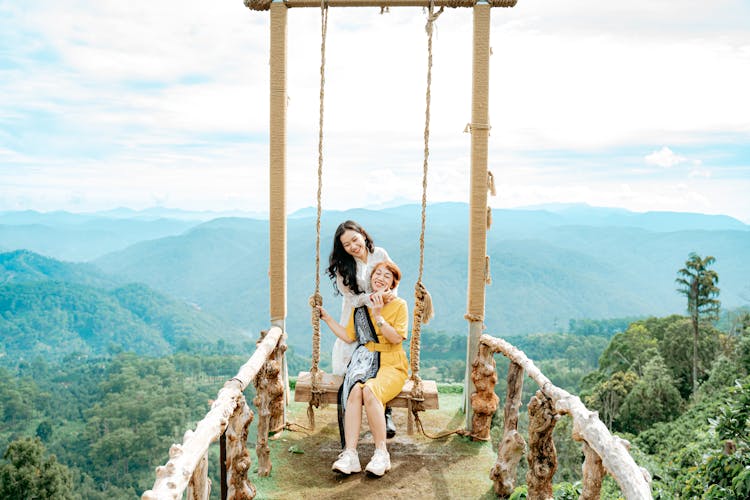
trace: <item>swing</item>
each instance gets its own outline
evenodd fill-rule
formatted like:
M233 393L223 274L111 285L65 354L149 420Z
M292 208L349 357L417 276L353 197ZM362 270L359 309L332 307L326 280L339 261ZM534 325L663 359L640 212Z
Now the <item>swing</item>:
M424 263L424 241L426 221L426 195L429 147L430 95L432 60L432 31L433 23L442 12L443 7L436 13L430 3L426 29L428 36L428 60L424 144L419 272L415 288L415 301L410 348L410 360L411 376L406 381L399 395L389 402L390 407L409 408L407 433L412 435L414 418L423 432L418 412L439 407L436 381L420 379L419 372L420 336L422 323L429 321L425 308L429 295L422 282ZM324 97L325 46L327 27L327 5L323 4L321 8L321 31L322 35L321 50L318 164L318 182L317 199L315 292L311 298L313 333L312 366L309 372L299 372L293 397L296 402L308 402L308 417L311 427L314 428L314 407L337 402L337 394L344 377L322 372L319 368L320 348L320 318L317 306L322 305L322 297L320 293L320 243L322 176L323 107Z

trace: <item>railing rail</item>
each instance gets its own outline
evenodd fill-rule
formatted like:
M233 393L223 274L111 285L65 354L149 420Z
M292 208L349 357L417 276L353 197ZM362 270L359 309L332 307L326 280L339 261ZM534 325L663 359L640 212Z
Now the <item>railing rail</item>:
M279 327L272 327L260 340L254 353L233 378L226 382L205 417L197 424L196 428L185 433L182 444L173 444L169 451L169 459L166 465L157 467L154 488L143 493L142 500L174 500L182 498L186 490L190 500L209 499L210 487L206 466L208 447L226 434L227 448L227 485L229 498L253 498L256 489L247 480L247 471L250 465L250 459L246 447L247 429L253 418L252 412L247 405L243 393L252 381L261 386L256 399L264 425L259 425L258 443L267 442L267 432L275 429L279 417L274 409L278 407L278 387L282 383L271 379L279 376L278 365L286 347L284 341L285 335ZM270 458L266 453L263 459L266 463L259 463L259 468L270 471ZM259 393L270 390L269 394ZM283 387L280 395L283 399ZM283 414L281 420L283 426Z
M504 434L498 450L498 459L489 476L495 482L495 493L506 498L513 490L518 462L523 455L525 444L517 429L523 374L524 370L540 388L529 404L529 445L527 483L530 498L552 498L552 480L556 467L555 450L551 438L555 423L561 414L571 415L573 423L572 438L582 442L584 455L582 499L599 499L602 478L606 470L615 479L627 500L652 499L649 473L637 465L628 451L629 442L611 434L595 412L588 410L579 398L554 385L523 352L504 340L483 334L480 338L479 352L472 366L472 378L478 391L472 395L473 419L473 437L480 439L489 439L491 420L497 408L499 399L493 391L497 381L494 354L501 353L511 361L508 376L508 387L505 408Z

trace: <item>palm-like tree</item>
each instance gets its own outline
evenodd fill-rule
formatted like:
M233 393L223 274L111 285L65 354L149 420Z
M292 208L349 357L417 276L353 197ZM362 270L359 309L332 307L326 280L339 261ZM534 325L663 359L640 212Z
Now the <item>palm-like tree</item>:
M702 317L711 320L717 320L720 308L720 302L717 298L720 290L717 286L719 279L717 271L708 268L717 260L712 255L702 258L694 252L689 254L689 258L686 262L685 267L679 270L676 282L679 286L677 291L686 296L688 303L688 312L692 320L693 332L693 355L692 378L693 393L697 389L698 381L698 375L697 371L698 359L699 321Z

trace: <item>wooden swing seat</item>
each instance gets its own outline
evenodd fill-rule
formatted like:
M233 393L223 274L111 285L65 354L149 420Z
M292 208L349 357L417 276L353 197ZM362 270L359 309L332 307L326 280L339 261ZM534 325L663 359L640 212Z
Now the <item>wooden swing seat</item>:
M325 373L323 373L321 380L321 388L324 392L321 399L323 404L336 404L338 390L343 380L342 376ZM312 387L310 372L300 372L298 376L294 392L294 402L310 402L312 393L311 391ZM438 409L438 394L436 382L431 380L422 380L422 384L424 397L424 408L428 410L433 409ZM407 379L400 394L390 401L389 406L399 408L408 408L413 384L412 379Z

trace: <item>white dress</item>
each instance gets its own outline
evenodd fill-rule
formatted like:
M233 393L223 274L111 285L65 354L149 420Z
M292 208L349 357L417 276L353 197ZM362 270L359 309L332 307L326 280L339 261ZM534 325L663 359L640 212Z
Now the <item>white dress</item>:
M378 263L391 260L386 250L380 247L375 247L373 253L368 253L366 264L355 258L357 283L360 290L365 292L356 295L347 287L343 285L343 278L337 274L337 286L343 297L341 314L339 323L347 326L353 309L365 305L369 305L369 294L372 290L370 284L370 275L373 269ZM346 343L337 337L332 350L332 370L334 375L344 375L356 343ZM398 290L393 290L396 295Z

